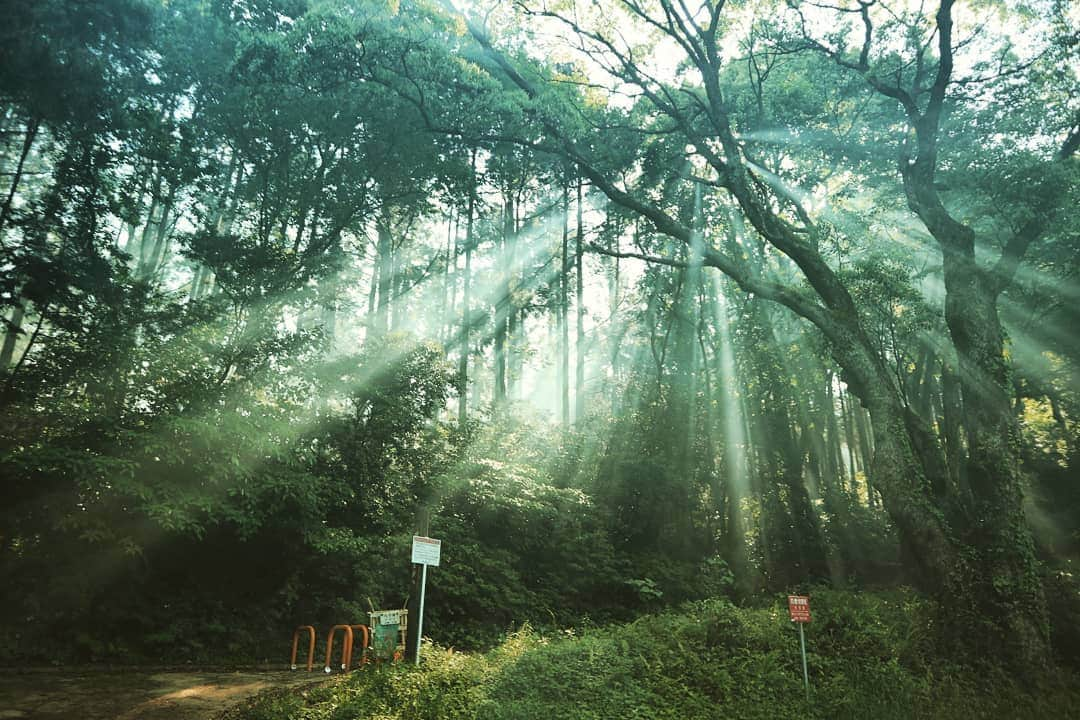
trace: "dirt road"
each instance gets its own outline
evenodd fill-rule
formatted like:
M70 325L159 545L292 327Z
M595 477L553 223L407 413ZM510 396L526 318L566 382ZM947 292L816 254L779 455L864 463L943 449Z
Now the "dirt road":
M0 671L0 719L55 720L211 720L227 709L264 690L316 682L323 679L322 674L299 672L159 672L140 673L136 671L67 673L56 671L18 673Z

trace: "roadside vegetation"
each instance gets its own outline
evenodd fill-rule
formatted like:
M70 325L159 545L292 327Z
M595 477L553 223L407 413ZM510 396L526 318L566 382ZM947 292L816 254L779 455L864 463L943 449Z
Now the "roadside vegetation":
M1006 673L989 658L968 658L966 663L944 660L936 643L932 608L909 592L867 593L814 592L813 620L807 627L808 663L812 687L808 701L803 684L798 638L781 598L765 608L741 608L721 599L695 603L678 611L644 616L629 624L547 634L524 626L487 653L467 654L439 646L426 647L420 669L408 663L365 668L315 689L263 697L230 715L237 720L623 720L637 718L766 720L775 718L976 719L1071 717L1080 706L1080 681L1058 670L1024 679Z

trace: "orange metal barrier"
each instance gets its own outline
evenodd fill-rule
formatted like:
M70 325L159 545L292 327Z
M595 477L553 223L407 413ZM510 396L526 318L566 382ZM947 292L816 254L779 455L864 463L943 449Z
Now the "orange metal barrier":
M344 634L344 641L343 645L341 670L345 671L348 670L353 642L353 631L350 625L339 624L332 627L328 633L324 671L326 673L332 673L330 663L333 649L334 637L337 630L341 629Z
M292 642L291 663L291 670L296 670L297 666L296 662L297 658L298 646L300 633L306 630L309 634L309 644L307 660L307 671L311 672L313 668L313 664L316 641L316 632L313 626L307 625L297 627L294 633Z
M360 624L350 626L354 631L358 630L362 632L362 640L360 662L361 665L366 664L368 660L366 652L369 645L370 637L370 630L366 625ZM350 643L348 658L346 661L346 666L351 669L352 651L352 644Z

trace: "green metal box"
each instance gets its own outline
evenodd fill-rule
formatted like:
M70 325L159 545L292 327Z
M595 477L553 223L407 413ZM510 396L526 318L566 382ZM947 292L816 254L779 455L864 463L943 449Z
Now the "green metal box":
M371 630L371 655L378 660L394 660L404 658L408 611L403 609L375 611L369 613L369 626Z

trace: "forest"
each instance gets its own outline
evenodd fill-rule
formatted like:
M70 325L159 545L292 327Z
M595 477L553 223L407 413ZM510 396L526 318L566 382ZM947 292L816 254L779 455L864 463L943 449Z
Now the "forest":
M1080 162L1080 7L1066 0L704 0L2 0L0 35L0 593L0 664L284 661L293 627L358 621L372 608L415 607L419 585L408 547L414 533L442 539L442 564L429 574L424 631L443 646L482 652L527 626L548 633L607 626L720 598L749 609L798 591L837 599L903 591L924 600L936 652L1032 670L1080 663Z

